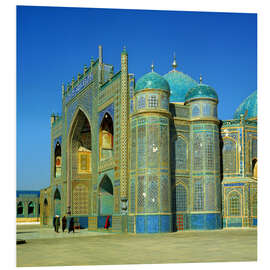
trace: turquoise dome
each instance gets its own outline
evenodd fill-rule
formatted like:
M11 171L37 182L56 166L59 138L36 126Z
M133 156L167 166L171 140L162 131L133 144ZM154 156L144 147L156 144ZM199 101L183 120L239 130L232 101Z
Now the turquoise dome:
M199 83L201 84L199 84L193 88L190 89L187 93L185 97L185 99L186 101L197 98L212 98L218 100L218 98L217 94L213 88L207 85L203 84Z
M244 115L247 110L247 116L245 117L246 119L253 118L257 117L257 90L256 90L250 95L239 105L234 114L234 118L236 119L240 118L241 113L242 114Z
M162 76L157 73L152 71L144 75L137 81L135 89L135 92L137 92L144 89L160 89L168 91L170 91L170 87L168 83Z
M176 70L172 70L163 76L168 82L170 87L171 92L170 99L171 102L184 102L185 100L185 96L188 90L191 88L195 87L198 83L189 76L183 73Z

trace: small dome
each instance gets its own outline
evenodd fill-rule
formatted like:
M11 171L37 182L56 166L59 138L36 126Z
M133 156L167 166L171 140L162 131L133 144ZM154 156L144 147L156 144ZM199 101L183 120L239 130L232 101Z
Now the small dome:
M172 70L163 76L168 82L170 87L171 92L170 99L171 102L184 102L185 100L185 96L189 89L195 87L198 83L189 76L183 73L176 70Z
M236 119L241 117L239 116L242 114L244 115L247 110L247 112L246 119L253 118L257 117L257 90L256 90L250 95L239 105L234 114L234 118Z
M135 89L135 92L137 92L144 89L160 89L168 91L170 91L170 87L168 83L162 76L157 73L153 71L144 75L137 81Z
M185 101L192 100L190 99L205 98L210 98L218 100L218 98L217 94L213 88L207 85L203 84L199 83L201 84L199 84L193 88L190 89L187 93L185 97Z

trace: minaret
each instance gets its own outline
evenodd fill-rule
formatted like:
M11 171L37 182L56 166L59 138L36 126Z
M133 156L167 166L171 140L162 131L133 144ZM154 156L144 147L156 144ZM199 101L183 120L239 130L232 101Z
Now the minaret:
M128 85L128 55L126 51L125 46L121 54L121 89L120 93L121 99L120 111L121 119L120 128L121 126L120 137L121 156L120 161L120 188L121 210L121 215L127 215L128 191L128 140L129 118L129 103L128 98L129 100ZM127 231L127 220L123 220L123 231Z

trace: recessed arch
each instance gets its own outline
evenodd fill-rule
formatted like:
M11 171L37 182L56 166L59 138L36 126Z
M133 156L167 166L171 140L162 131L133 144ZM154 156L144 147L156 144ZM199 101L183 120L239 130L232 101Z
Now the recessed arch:
M223 165L223 173L236 173L237 171L237 143L234 139L229 137L225 137L224 139L223 137L222 157Z
M252 161L252 177L256 179L257 179L257 158L254 158Z
M61 145L59 141L57 141L55 146L54 153L54 176L57 177L61 176L62 161L61 150Z
M24 209L22 201L20 201L17 205L17 215L23 215L23 211Z
M227 216L242 216L242 195L239 191L235 190L233 190L229 192L226 197L227 197Z
M35 206L34 208L34 204L31 200L28 204L28 216L33 216L34 214Z
M49 211L48 201L47 198L45 198L43 204L43 223L44 225L48 225L48 221Z
M100 160L103 160L111 158L113 154L113 129L113 120L111 116L107 111L104 115L100 125L99 132L99 154Z
M111 179L106 175L102 178L102 179L99 185L99 190L98 188L99 194L99 214L108 216L113 214L114 198L113 193L114 195L113 188L113 187Z
M58 188L56 188L56 191L55 189L53 200L54 198L54 215L59 215L60 217L61 213L61 196L60 192Z

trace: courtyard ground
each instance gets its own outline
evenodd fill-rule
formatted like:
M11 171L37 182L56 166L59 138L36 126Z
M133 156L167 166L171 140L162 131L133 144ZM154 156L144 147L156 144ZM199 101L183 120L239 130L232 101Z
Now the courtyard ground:
M70 234L61 232L57 234L50 228L42 228L38 225L17 225L17 239L26 240L26 244L17 244L17 266L47 266L90 265L144 264L182 263L195 262L224 262L257 261L257 229L238 229L211 231L191 231L157 234L138 234L103 232L91 232L86 229L78 231Z

